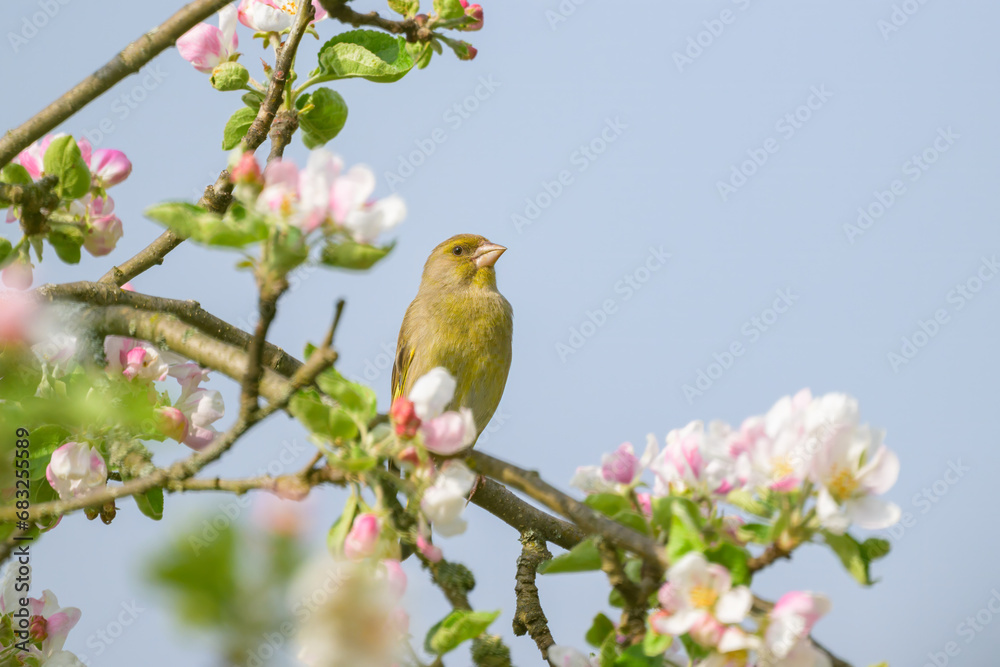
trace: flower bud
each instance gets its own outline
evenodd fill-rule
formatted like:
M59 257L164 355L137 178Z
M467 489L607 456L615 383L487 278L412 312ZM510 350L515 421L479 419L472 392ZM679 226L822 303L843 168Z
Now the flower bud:
M381 529L381 522L378 516L372 513L362 513L355 518L351 529L344 542L344 555L351 560L361 560L374 554L377 548Z
M94 151L90 162L90 166L93 177L98 184L106 188L122 182L131 174L132 164L122 151L110 149L99 149Z
M94 257L107 255L115 248L117 243L123 236L122 221L114 214L90 220L83 246Z
M221 91L230 91L243 89L249 81L249 71L241 64L234 61L228 61L220 64L213 69L210 80L213 87Z
M482 5L477 4L470 5L467 0L460 0L460 3L464 9L467 17L473 19L474 22L461 27L462 30L469 31L476 31L481 29L484 24L484 17Z
M398 436L404 439L409 439L414 437L421 424L421 420L416 413L414 402L404 397L398 397L392 404L389 415L395 426L395 431Z
M0 278L6 286L14 289L23 290L28 289L31 285L33 281L33 272L31 262L22 258L16 260L3 269L0 273Z
M417 536L417 547L421 554L429 561L433 563L441 562L443 556L442 550L425 539L422 534Z
M242 153L230 171L230 179L235 184L262 184L261 171L255 155L252 151L247 151Z
M476 48L467 42L459 41L453 48L459 60L471 61L475 58L478 52Z
M182 411L175 407L168 406L160 408L156 411L159 419L158 428L164 435L173 439L179 442L183 442L187 436L188 432L188 420Z
M46 470L46 479L62 500L85 495L106 485L107 471L105 461L98 451L85 442L69 442L59 447L53 452Z

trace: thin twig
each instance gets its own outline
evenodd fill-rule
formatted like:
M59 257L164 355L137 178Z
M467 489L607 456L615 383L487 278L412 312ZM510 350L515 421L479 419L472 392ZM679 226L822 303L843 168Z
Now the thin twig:
M105 92L127 76L136 73L162 51L174 44L178 37L228 4L232 0L197 0L188 4L163 23L130 44L103 66L14 130L8 132L0 138L0 166L5 165L20 152Z
M432 32L413 19L396 20L386 19L374 11L362 14L350 8L347 4L347 0L319 0L322 7L326 9L330 17L343 23L357 27L366 26L379 28L393 34L403 34L409 42L430 40Z

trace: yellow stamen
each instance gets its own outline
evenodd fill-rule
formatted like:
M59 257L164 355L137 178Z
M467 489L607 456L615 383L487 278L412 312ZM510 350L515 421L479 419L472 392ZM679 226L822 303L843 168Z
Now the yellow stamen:
M858 481L851 470L845 467L835 467L827 485L832 496L839 502L843 502L851 497L854 493L859 485Z
M718 593L711 588L699 585L694 587L690 593L690 602L696 607L702 609L710 608L714 605L718 598Z

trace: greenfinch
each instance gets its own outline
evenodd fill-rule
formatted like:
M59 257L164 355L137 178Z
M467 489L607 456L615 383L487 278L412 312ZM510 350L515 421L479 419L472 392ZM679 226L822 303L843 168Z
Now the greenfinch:
M456 379L456 390L447 411L465 407L472 410L478 437L491 419L500 401L505 386L512 357L513 314L511 305L497 289L495 264L506 248L477 235L461 233L436 246L426 261L417 295L407 309L400 329L392 378L392 398L408 396L415 381L436 367L443 367Z

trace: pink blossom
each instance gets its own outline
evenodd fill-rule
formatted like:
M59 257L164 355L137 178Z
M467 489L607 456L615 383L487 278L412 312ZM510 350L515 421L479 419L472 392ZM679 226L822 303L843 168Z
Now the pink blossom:
M409 439L415 436L421 424L421 419L417 417L413 401L410 400L405 397L400 396L394 400L390 409L389 415L394 427L396 434L403 439Z
M169 371L170 375L177 378L183 390L173 406L182 412L188 423L188 431L182 443L195 450L201 450L213 442L218 433L212 424L224 416L225 408L221 393L216 390L210 390L200 386L201 382L207 378L208 371L191 362L173 365Z
M604 455L602 459L601 472L605 480L622 484L631 484L641 469L638 457L635 456L632 444L625 442L619 448L610 454Z
M280 32L289 28L293 25L297 11L297 4L295 0L241 0L238 9L238 18L240 23L258 32ZM316 0L312 0L315 13L313 23L327 18L327 13Z
M433 563L439 562L443 559L443 554L441 549L425 539L423 535L418 535L416 541L418 550L427 560Z
M474 23L462 27L461 30L472 31L478 31L484 26L484 17L482 5L477 4L470 5L467 0L460 0L460 4L466 10L465 12L467 17L474 19Z
M107 477L107 469L103 458L97 450L84 442L68 442L55 450L46 469L46 479L62 500L85 495L106 485Z
M357 243L372 243L382 233L398 225L406 216L405 204L399 196L393 195L378 201L371 200L376 184L375 177L371 169L363 165L355 165L335 181L331 194L331 211L334 221L349 231Z
M255 184L261 182L262 174L257 160L255 154L251 151L245 151L240 156L235 165L230 172L230 178L233 183L248 183Z
M122 151L111 149L99 149L93 152L93 156L88 162L94 179L99 186L106 188L117 184L125 180L131 174L132 164Z
M0 278L5 286L18 290L25 290L29 288L33 281L33 268L30 262L22 256L7 265L0 273Z
M363 513L356 516L353 522L352 527L345 539L343 548L345 557L354 560L360 560L373 555L377 549L381 528L381 519L373 513Z
M793 591L784 595L776 602L769 615L770 620L764 637L766 645L771 655L780 659L788 657L797 645L808 641L808 637L817 621L830 610L831 606L829 599L822 595L801 591Z
M159 351L150 343L126 337L108 336L104 342L105 356L108 362L107 371L113 375L121 375L130 380L137 378L144 381L162 381L166 376L170 366L162 357Z
M29 173L35 181L44 175L44 155L48 147L54 139L66 136L65 132L46 136L39 142L34 143L24 150L18 156L18 161ZM76 141L81 153L82 160L89 165L91 160L92 147L87 139L81 138Z
M112 251L123 235L122 223L118 217L113 215L114 203L110 197L93 197L87 207L87 220L84 246L90 254L96 257L106 255Z
M406 592L408 580L400 562L394 559L385 559L381 561L378 574L385 578L389 594L398 602Z
M238 37L236 33L237 11L232 5L227 5L219 11L219 28L206 23L199 23L179 38L176 43L179 53L199 71L205 73L211 73L214 68L221 63L229 60L238 48Z
M187 418L181 410L175 407L169 406L158 408L157 413L160 418L158 428L164 435L173 439L179 442L184 442L188 434L188 422Z
M69 632L77 623L81 616L81 611L77 608L71 607L61 608L56 597L50 590L44 590L41 598L29 598L28 610L32 618L32 629L37 639L42 639L41 654L43 658L50 658L61 652ZM44 664L50 664L47 659Z
M30 323L34 318L38 309L38 305L33 295L19 290L2 290L0 294L0 343L17 342L26 342L28 337L28 328Z

